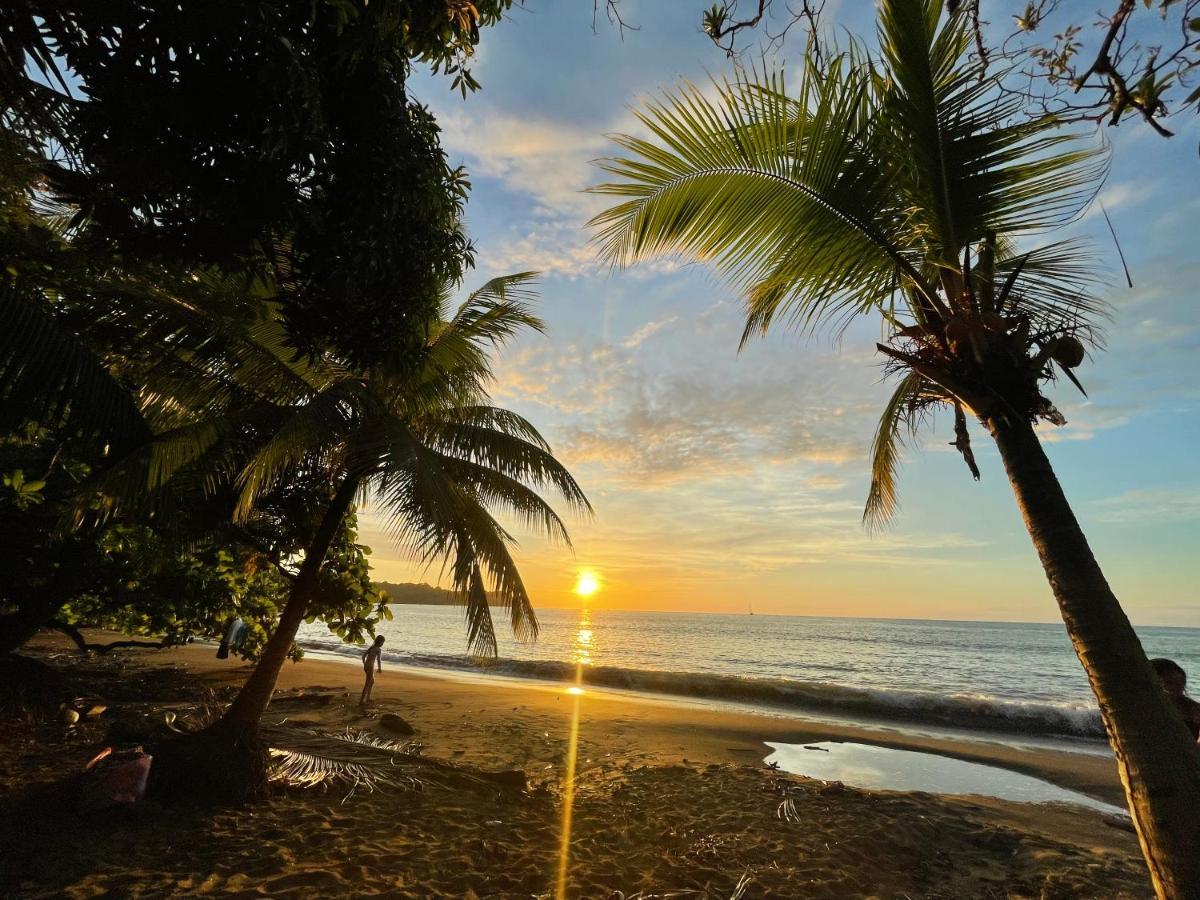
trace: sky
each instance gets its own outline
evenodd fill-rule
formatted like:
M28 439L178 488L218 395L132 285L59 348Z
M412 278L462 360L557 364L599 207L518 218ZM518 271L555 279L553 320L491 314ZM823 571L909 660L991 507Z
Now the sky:
M413 80L413 94L435 112L451 162L467 167L473 186L465 223L479 254L465 289L496 275L533 269L542 272L539 308L549 334L522 338L499 357L495 399L531 419L579 481L596 509L594 519L570 519L571 549L519 531L518 561L536 607L572 607L581 602L572 590L582 569L599 578L596 607L770 614L1032 621L1056 621L1058 613L993 446L977 427L973 443L984 477L976 484L953 449L950 417L941 415L906 454L900 485L901 512L885 533L870 535L860 523L869 481L867 451L889 388L874 350L879 323L865 320L835 342L828 335L810 339L780 329L737 352L744 314L739 296L702 265L664 259L615 273L599 263L584 224L605 202L582 189L602 179L592 160L617 150L606 135L637 128L630 109L686 79L702 85L732 72L732 64L698 29L700 0L624 0L625 17L640 30L620 33L601 19L593 32L591 4L529 0L483 36L473 72L484 87L463 101L445 78L422 74ZM1107 292L1115 311L1106 349L1078 370L1090 398L1065 385L1049 389L1069 424L1042 430L1052 462L1111 585L1136 624L1199 625L1200 481L1196 474L1200 258L1196 250L1200 216L1200 120L1192 116L1169 141L1132 121L1102 133L1112 146L1113 166L1101 196L1117 231L1135 283ZM370 546L377 579L438 582L440 572L415 566L387 542L380 519L368 509L360 518L361 539ZM848 0L836 10L838 26L865 37L872 33L873 4ZM1065 233L1092 235L1114 271L1120 265L1097 209ZM800 38L785 45L775 61L795 66L803 49Z

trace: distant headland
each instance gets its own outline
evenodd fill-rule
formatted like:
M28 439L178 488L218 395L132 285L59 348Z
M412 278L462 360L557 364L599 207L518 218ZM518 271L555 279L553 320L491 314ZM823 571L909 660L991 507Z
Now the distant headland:
M374 587L378 590L387 594L390 603L399 604L430 605L456 605L455 593L449 590L424 583L401 583L375 582Z

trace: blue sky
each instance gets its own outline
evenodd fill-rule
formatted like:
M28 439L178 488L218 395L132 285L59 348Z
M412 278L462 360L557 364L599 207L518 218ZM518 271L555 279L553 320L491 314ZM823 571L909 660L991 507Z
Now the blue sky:
M615 274L597 264L583 224L604 202L580 191L601 176L589 161L614 150L605 135L634 128L630 107L685 78L702 83L733 68L698 29L700 2L625 2L626 17L641 28L621 36L602 21L593 33L590 4L530 0L484 36L474 70L484 89L462 101L440 77L420 76L413 90L437 115L451 159L468 167L474 184L466 223L480 256L467 288L497 274L532 269L543 272L541 311L549 325L549 336L522 340L503 355L496 397L534 420L580 480L598 510L594 521L573 523L574 553L522 534L521 564L539 606L574 605L571 588L579 568L595 569L603 585L597 604L629 608L740 611L752 600L756 612L980 619L1055 620L1058 615L996 455L981 432L974 434L984 480L975 484L947 443L951 438L945 418L908 454L902 475L900 516L884 535L870 537L859 524L868 482L866 451L888 390L873 352L878 323L856 325L836 347L827 337L808 341L782 330L737 352L742 320L739 298L703 267L663 261ZM1070 424L1044 432L1053 463L1117 595L1137 623L1195 625L1200 607L1195 577L1200 546L1200 482L1195 473L1197 382L1200 191L1199 128L1194 117L1168 142L1132 121L1103 133L1113 146L1113 167L1102 196L1117 229L1136 284L1109 292L1116 311L1106 350L1079 370L1091 400L1063 385L1052 393ZM362 523L378 575L394 580L437 577L397 559L368 513ZM862 36L872 31L870 4L845 4L836 21ZM1114 268L1115 252L1097 210L1069 231L1094 235ZM780 60L793 65L802 48L799 39L785 46Z

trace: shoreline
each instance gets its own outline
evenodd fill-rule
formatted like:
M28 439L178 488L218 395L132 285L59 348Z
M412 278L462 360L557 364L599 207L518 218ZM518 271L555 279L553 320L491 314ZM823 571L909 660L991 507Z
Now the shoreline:
M771 753L765 742L802 744L823 741L853 742L904 750L931 753L1029 775L1123 808L1125 800L1113 758L1108 754L1028 745L1013 737L929 733L932 728L902 723L864 723L811 714L751 709L731 702L586 686L581 701L580 735L595 732L602 741L627 734L629 724L637 723L641 741L649 747L656 762L759 763ZM393 663L375 678L375 700L409 710L413 716L428 715L433 704L468 703L482 722L501 728L512 717L502 714L516 712L560 727L567 706L566 683L477 671L446 670ZM286 663L276 688L283 693L320 685L358 694L362 679L358 661L347 655L316 651L297 663ZM250 669L247 665L215 659L210 645L195 645L154 652L186 666L202 678L221 684L238 683ZM435 756L456 751L438 729L431 731L427 745ZM609 724L616 719L627 724L618 734ZM459 757L475 762L469 749Z
M164 718L194 730L231 698L252 670L248 663L215 659L215 645L196 644L164 650L130 649L83 657L63 638L43 634L25 652L57 669L102 710L73 727L14 720L0 758L0 801L13 811L0 821L0 896L28 897L121 895L138 900L179 895L548 898L566 846L567 898L679 895L780 897L1004 897L1010 900L1139 900L1151 894L1135 836L1107 825L1105 813L1068 802L1017 802L984 796L864 788L775 770L764 764L772 743L850 742L932 753L1028 774L1101 800L1120 800L1114 762L1100 757L945 738L705 705L692 701L504 678L410 669L385 663L369 708L357 705L363 675L354 658L309 658L285 666L263 721L287 747L287 732L331 739L396 740L396 714L415 731L406 739L430 765L469 774L454 786L423 775L417 784L361 789L341 783L322 789L275 788L269 801L227 810L185 797L168 805L85 817L60 786L116 735L164 729Z
M888 707L874 698L872 689L713 673L671 672L603 666L586 666L581 684L588 690L633 698L646 697L666 702L817 723L842 724L867 730L895 731L965 743L1000 743L1018 748L1056 750L1071 753L1108 757L1112 754L1103 736L1022 729L1017 719L979 714L975 720L984 724L955 724L950 717L899 704ZM428 674L451 679L480 679L483 683L567 687L575 682L574 667L563 661L501 659L491 666L472 664L464 657L388 653L385 649L383 661L414 674ZM319 642L300 642L306 657L357 665L354 646L344 651ZM805 692L815 689L851 697L851 702L824 701ZM702 690L705 683L716 687L733 685L732 697ZM1011 728L988 727L998 722L1009 722ZM951 702L967 698L950 697Z

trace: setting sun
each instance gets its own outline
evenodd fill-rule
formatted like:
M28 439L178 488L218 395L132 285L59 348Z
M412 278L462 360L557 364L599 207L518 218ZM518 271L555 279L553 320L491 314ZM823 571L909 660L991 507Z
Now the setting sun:
M574 591L578 595L585 598L591 596L596 593L599 588L598 580L595 574L591 572L582 572L578 576Z

